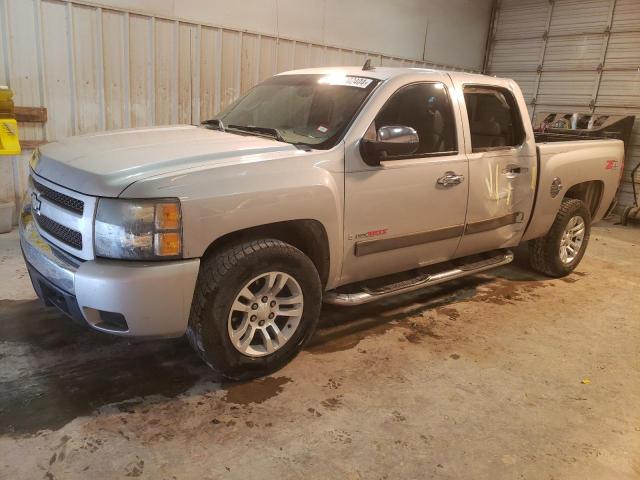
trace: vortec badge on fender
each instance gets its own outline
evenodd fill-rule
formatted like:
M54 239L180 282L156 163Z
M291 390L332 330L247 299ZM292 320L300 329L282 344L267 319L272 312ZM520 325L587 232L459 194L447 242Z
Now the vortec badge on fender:
M384 235L388 232L388 229L384 229L372 230L365 233L356 234L355 238L358 239L369 238Z

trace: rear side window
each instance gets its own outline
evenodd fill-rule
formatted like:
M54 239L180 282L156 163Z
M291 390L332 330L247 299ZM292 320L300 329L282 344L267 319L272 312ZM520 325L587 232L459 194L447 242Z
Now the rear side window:
M445 85L441 83L418 83L402 87L390 98L378 114L375 120L375 126L376 130L384 126L400 125L414 128L418 134L420 143L418 150L408 157L415 157L425 155L457 151L455 122L451 104Z
M524 132L518 108L513 96L508 90L496 87L487 87L465 86L464 95L469 119L472 147L473 152L507 148L521 145L524 139Z

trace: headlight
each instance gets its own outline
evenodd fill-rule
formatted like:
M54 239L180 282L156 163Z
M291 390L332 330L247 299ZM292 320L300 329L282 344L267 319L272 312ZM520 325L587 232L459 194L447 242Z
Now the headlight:
M176 199L132 200L101 198L98 202L95 223L95 250L96 256L118 259L147 260L180 258L182 254L182 228L180 202Z

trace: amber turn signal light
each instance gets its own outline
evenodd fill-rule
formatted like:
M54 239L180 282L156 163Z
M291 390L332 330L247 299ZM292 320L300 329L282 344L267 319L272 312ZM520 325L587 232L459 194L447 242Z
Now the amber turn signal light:
M156 233L154 242L155 250L155 255L164 257L169 256L178 256L181 252L181 241L180 234L176 232L172 232L168 233Z
M176 230L180 228L181 215L179 207L177 203L160 203L156 205L155 222L155 226L157 230Z

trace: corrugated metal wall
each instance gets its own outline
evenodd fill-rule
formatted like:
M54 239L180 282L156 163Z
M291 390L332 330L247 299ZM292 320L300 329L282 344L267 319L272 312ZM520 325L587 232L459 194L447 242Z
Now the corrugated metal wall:
M261 80L281 71L316 66L362 65L370 57L374 65L393 66L433 66L421 60L390 57L379 53L353 50L201 24L96 6L90 2L71 0L0 0L0 84L7 84L14 90L16 106L47 106L49 119L45 126L20 124L22 139L51 141L62 137L110 129L177 123L197 123L210 117ZM15 201L21 197L26 181L28 152L19 158L0 157L0 201Z
M640 162L640 0L500 0L495 16L487 68L488 73L515 78L522 88L532 115L536 112L571 111L636 115L632 145L627 154L623 183L617 199L621 205L630 205L633 201L629 176L631 169Z

